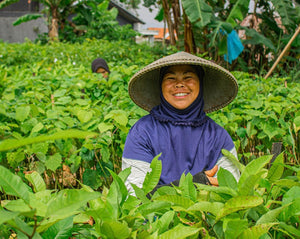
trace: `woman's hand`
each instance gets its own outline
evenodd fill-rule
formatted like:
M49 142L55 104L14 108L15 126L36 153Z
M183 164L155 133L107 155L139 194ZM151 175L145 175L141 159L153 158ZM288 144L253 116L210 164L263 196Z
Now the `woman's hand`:
M218 169L218 165L216 165L210 170L205 171L205 173L212 186L219 186L217 178L212 177L217 173Z

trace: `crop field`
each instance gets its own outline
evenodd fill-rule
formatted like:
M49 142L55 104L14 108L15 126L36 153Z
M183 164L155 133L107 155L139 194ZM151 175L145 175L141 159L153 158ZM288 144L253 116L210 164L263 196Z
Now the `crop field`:
M130 44L124 41L87 40L80 44L54 43L43 45L27 42L20 44L0 43L0 194L1 198L0 217L0 238L8 238L14 234L19 238L206 238L299 238L300 208L300 84L286 77L272 76L266 79L260 76L242 72L231 72L237 79L239 87L238 96L229 106L208 115L227 130L235 143L239 160L234 160L242 174L238 183L229 172L221 169L218 175L219 188L198 184L194 187L191 174L182 175L179 187L162 187L151 199L146 196L157 184L161 171L161 165L158 156L151 163L152 172L147 175L142 188L135 187L136 198L129 194L123 183L130 173L129 169L121 171L122 151L128 131L136 121L147 113L135 105L128 96L128 82L135 72L153 61L176 51L173 47L163 49L142 45ZM91 72L91 61L97 57L102 57L107 60L112 72L108 81ZM274 143L281 143L280 153L273 157ZM224 150L224 154L232 158L229 152Z

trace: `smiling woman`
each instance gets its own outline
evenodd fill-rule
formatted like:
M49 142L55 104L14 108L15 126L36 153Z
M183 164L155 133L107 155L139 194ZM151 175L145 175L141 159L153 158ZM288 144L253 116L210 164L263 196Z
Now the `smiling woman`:
M232 140L226 130L214 122L206 113L217 110L227 105L236 97L238 88L236 80L231 73L214 63L185 52L180 52L155 61L138 72L132 77L129 83L129 93L132 100L140 107L151 113L143 117L131 128L126 140L123 153L122 164L123 169L131 167L131 173L128 178L126 184L130 191L132 183L141 188L147 172L151 170L150 165L153 158L161 153L160 159L162 163L162 171L158 187L164 185L177 184L182 174L192 173L194 182L199 183L211 184L217 186L218 182L216 178L218 168L221 167L231 172L235 179L239 180L239 172L232 162L222 154L221 150L226 149L236 156L236 151Z

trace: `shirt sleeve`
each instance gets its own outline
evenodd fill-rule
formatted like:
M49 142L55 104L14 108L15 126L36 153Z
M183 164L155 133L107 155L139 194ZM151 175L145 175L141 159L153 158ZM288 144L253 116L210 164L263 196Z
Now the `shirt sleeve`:
M150 165L152 160L155 156L153 152L149 137L146 130L144 130L142 126L136 123L130 130L127 136L123 152L122 161L122 170L123 170L129 167L131 168L131 173L126 180L125 184L129 192L134 192L133 188L132 188L131 184L134 184L139 187L142 188L142 187L146 174L151 171Z
M130 167L131 169L131 173L128 177L125 183L126 187L130 193L131 192L134 193L134 191L131 185L132 184L134 184L140 188L142 188L143 183L147 173L151 171L150 164L150 163L138 160L128 159L123 157L122 160L122 170L123 170Z
M227 170L232 173L232 174L235 178L238 183L240 177L240 173L238 169L231 160L224 156L222 156L217 163L219 169L220 167ZM230 151L230 153L234 155L237 159L237 152L234 146ZM214 177L217 177L217 173L216 173Z

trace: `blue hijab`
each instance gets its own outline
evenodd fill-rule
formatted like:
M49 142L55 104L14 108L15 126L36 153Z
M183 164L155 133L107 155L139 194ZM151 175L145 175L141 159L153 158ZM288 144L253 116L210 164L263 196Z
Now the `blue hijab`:
M123 157L143 161L150 163L155 156L161 153L162 171L159 184L167 184L181 178L182 173L190 172L193 176L199 172L211 169L215 166L217 162L222 156L221 150L224 148L230 151L234 146L232 140L226 130L217 124L204 113L203 108L204 108L202 75L199 72L200 86L199 95L191 105L185 109L181 110L175 108L166 101L161 91L160 98L162 99L160 104L152 109L149 114L140 119L131 129L127 137L123 153Z

